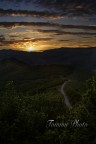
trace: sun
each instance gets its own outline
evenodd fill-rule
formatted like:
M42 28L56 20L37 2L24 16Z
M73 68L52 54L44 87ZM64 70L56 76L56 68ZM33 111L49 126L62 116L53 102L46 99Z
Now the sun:
M31 46L27 48L27 52L28 50L30 52L35 50L35 48Z

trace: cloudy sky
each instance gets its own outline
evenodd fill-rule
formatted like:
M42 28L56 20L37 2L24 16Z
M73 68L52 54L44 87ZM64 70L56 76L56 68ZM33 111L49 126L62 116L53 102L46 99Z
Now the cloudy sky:
M63 47L74 48L95 47L96 47L96 0L0 0L0 49L14 49L26 51L40 51L48 49L59 48Z

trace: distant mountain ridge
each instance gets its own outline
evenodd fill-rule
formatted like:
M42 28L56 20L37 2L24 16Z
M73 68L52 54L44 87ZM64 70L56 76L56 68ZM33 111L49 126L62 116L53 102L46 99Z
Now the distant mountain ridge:
M93 70L96 70L96 48L59 48L61 49L57 49L47 50L43 52L27 52L12 50L0 50L0 61L7 59L13 59L17 60L26 64L33 65L43 65L56 64L65 65L69 65L77 67L82 68Z

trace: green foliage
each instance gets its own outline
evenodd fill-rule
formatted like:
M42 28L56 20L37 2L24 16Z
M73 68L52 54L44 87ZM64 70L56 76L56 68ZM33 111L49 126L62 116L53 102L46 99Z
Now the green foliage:
M26 143L31 143L31 142L35 143L35 140L38 144L39 139L46 139L42 137L43 134L47 132L46 125L48 119L56 119L59 115L63 115L64 111L64 109L63 105L64 105L62 97L59 93L58 91L53 91L53 92L49 90L48 92L40 94L32 95L25 93L25 95L16 91L13 82L8 82L8 84L6 85L4 93L1 95L0 100L0 139L1 143Z
M0 83L2 86L0 90L0 143L3 144L39 144L37 143L44 144L78 144L82 143L91 144L95 144L96 142L95 136L96 130L96 115L95 117L96 111L96 78L94 77L87 81L86 89L85 86L84 81L75 81L67 85L66 92L69 97L70 101L74 105L72 110L68 110L64 102L64 99L62 95L59 90L61 85L67 80L71 78L75 79L72 74L74 69L70 67L59 66L41 66L31 67L31 69L26 66L22 67L22 65L15 64L15 66L9 62L8 66L11 67L11 71L4 62L3 68L0 72L1 76L4 73L3 77L1 77L1 81ZM53 119L57 122L70 122L71 120L78 119L82 122L88 123L88 128L69 128L71 127L65 128L46 128L47 120ZM6 75L6 71L7 69L10 75ZM12 71L13 68L16 71ZM12 81L6 81L10 79ZM75 76L75 71L74 74ZM78 78L78 73L77 76Z
M73 119L78 119L87 123L88 125L88 127L82 130L83 129L75 130L73 134L75 134L74 138L80 137L79 138L81 142L82 142L86 141L84 142L90 144L95 144L96 140L95 133L96 135L96 77L93 76L92 78L87 81L86 90L84 94L82 94L82 100L80 101L78 106L74 107L73 112L72 110L70 116L73 117L75 118ZM81 137L80 135L81 133Z

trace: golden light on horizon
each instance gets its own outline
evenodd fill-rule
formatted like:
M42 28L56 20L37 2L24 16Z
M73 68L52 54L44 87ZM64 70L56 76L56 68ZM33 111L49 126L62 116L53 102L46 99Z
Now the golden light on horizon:
M37 40L34 41L36 42L32 42L29 40L27 40L23 42L23 40L19 41L19 40L10 42L10 44L8 41L8 45L6 41L6 44L8 48L7 49L11 49L10 48L14 50L17 50L31 52L40 52L51 49L61 48L65 47L66 48L85 48L92 47L96 47L96 43L95 39L88 41L67 41L69 42L61 41L61 42L56 40L46 41L42 40L42 41L37 39ZM0 47L2 49L6 49L6 48L7 47L4 46Z
M27 49L27 51L32 52L30 51L35 51L35 48L33 46L29 46Z
M36 47L33 43L29 42L25 43L24 43L23 47L25 47L25 51L31 52L32 51L36 51Z

